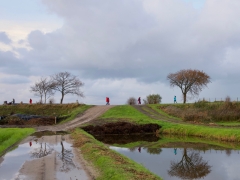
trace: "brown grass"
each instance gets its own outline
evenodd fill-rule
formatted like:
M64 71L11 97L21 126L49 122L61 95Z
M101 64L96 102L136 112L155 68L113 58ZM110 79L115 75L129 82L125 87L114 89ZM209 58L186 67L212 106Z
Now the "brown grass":
M172 105L160 106L161 109L165 112L173 116L181 118L185 121L207 122L230 121L240 121L240 103L236 102L232 102L231 103L230 98L227 97L225 102L219 103L210 103L205 101L197 102L192 104L178 105L176 106Z

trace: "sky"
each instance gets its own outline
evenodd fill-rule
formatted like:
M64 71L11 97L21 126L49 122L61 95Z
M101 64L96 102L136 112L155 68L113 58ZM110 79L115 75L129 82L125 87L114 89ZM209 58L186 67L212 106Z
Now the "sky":
M233 100L240 99L239 87L240 65L239 57L240 53L240 4L240 0L115 0L107 0L103 1L91 0L67 0L20 0L0 0L0 102L10 101L14 98L16 102L28 102L31 97L35 103L40 99L30 91L30 87L42 77L49 77L54 74L67 71L79 78L85 85L80 89L84 92L85 98L70 95L64 96L64 104L78 101L87 104L105 104L105 97L110 97L110 104L126 104L128 97L143 98L150 94L159 94L162 98L162 103L173 103L173 98L176 94L179 104L183 101L181 94L181 90L177 87L172 88L167 78L168 73L174 73L184 69L195 69L206 72L211 78L211 83L201 91L198 97L188 99L188 103L204 98L210 101L224 99L228 96ZM60 103L60 93L56 93L53 98L56 103Z

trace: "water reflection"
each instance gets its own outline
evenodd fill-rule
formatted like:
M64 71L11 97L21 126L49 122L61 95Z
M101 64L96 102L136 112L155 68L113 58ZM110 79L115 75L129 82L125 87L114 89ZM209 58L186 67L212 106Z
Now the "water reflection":
M76 167L73 161L73 157L74 157L73 153L71 149L65 149L64 146L63 142L61 140L61 145L62 149L60 154L58 151L57 155L60 159L62 162L62 166L61 164L60 170L61 172L65 172L65 173L70 171L72 169L76 168Z
M151 142L157 142L160 138L158 137L154 134L142 134L138 135L111 135L95 136L94 137L98 140L106 144L124 144L136 142L142 141Z
M214 179L223 180L240 180L239 172L240 166L239 162L240 158L239 150L235 150L215 145L208 144L204 143L182 142L174 142L170 139L170 143L162 143L161 139L157 142L142 142L134 143L137 147L126 148L118 147L111 145L110 148L115 150L124 155L137 162L141 164L154 173L158 175L164 179L179 180L184 179L199 179L210 180ZM165 138L163 142L168 142Z
M39 147L34 148L30 153L31 154L31 158L41 158L50 154L53 152L54 148L49 145L49 144L41 142L40 144L39 142ZM29 144L31 148L32 145L32 142L30 140ZM37 145L37 140L35 140L36 142Z
M59 133L53 133L47 132L47 135L41 132L42 133L37 133L24 141L17 148L1 157L0 158L0 180L11 179L43 179L45 176L49 179L87 179L87 175L80 165L75 160L72 145L68 142L69 136L61 132L61 135L55 135Z
M177 161L178 162L171 161L171 166L169 171L168 172L169 175L172 176L176 176L183 179L195 179L202 178L206 176L211 172L211 166L209 166L207 161L203 160L202 156L200 156L200 153L195 151L187 151L187 148L184 148L182 158L179 162Z

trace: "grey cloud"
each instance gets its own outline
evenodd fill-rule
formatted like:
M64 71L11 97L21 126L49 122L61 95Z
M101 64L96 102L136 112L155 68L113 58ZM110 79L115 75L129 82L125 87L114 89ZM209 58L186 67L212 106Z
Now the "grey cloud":
M151 7L147 11L145 6L148 1L116 1L110 0L104 3L92 0L88 1L70 1L66 5L65 1L41 0L46 4L50 11L64 18L65 23L61 29L50 33L45 34L40 31L34 31L29 34L28 39L29 44L33 49L29 52L24 52L24 58L31 68L32 72L39 74L43 73L52 74L51 72L55 72L64 70L79 71L85 78L135 78L141 81L148 82L155 82L160 80L166 83L166 76L170 73L189 68L204 70L215 79L221 78L222 73L230 70L220 64L225 59L226 53L226 48L231 47L240 48L240 41L235 31L225 29L218 32L220 21L208 23L206 15L217 16L219 9L215 9L209 4L200 12L182 3L177 6L172 2L168 1L161 4L161 6ZM207 25L214 27L214 33ZM228 18L232 20L233 16L229 14ZM209 11L209 5L212 12ZM223 39L221 35L225 35Z
M5 52L0 50L0 68L1 72L3 72L7 74L14 74L29 75L29 65L24 62L24 60L17 59L14 53L10 51Z
M0 79L0 83L9 84L21 84L28 83L30 82L28 78L23 76L11 76L3 78Z
M10 44L12 41L11 40L6 33L7 32L0 32L0 42L2 42L6 44Z

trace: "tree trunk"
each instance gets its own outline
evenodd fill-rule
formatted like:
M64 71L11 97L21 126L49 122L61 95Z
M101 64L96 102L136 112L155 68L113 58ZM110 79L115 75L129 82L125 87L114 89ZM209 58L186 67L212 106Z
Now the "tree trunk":
M186 94L188 93L183 93L183 103L186 103Z
M46 103L46 93L45 95L45 105Z
M64 103L63 102L64 95L63 93L61 99L60 104Z

